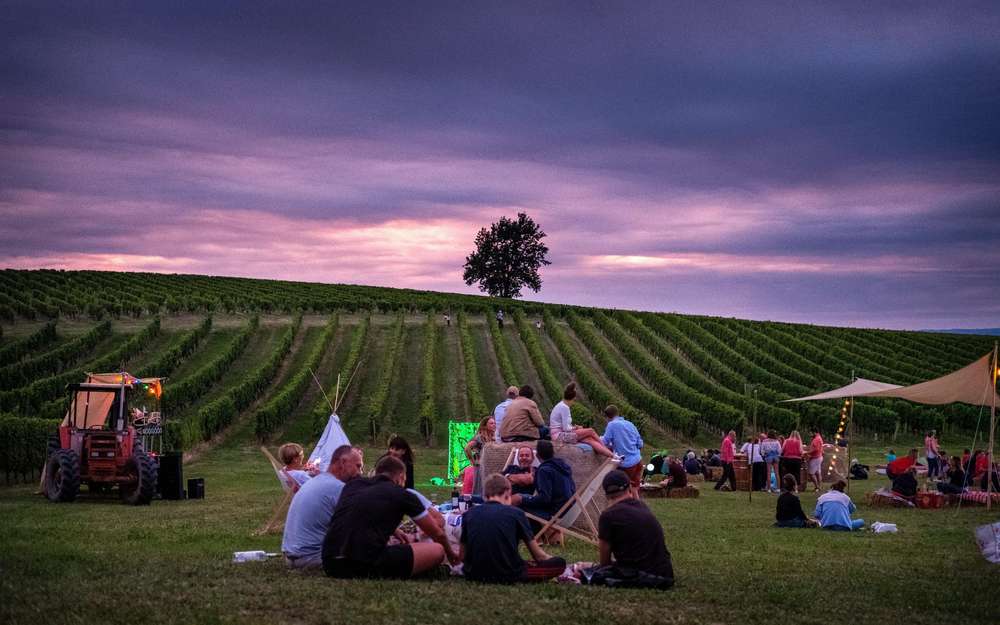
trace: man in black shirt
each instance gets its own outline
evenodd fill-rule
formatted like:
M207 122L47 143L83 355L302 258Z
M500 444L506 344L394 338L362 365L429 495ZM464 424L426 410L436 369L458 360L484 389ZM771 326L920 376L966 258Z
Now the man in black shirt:
M530 495L535 492L533 471L534 453L531 447L526 446L518 448L516 455L516 461L504 469L502 473L506 476L511 484L513 494L524 495Z
M340 578L374 577L385 578L408 578L424 572L442 563L446 556L452 564L459 561L440 526L433 522L420 500L405 489L406 469L401 460L387 455L376 464L374 477L355 479L345 485L332 518L323 544L322 555L323 568L327 575ZM387 542L405 516L410 517L422 531L436 542L387 546Z
M493 474L484 483L485 504L474 508L463 515L460 556L463 562L463 574L467 580L491 583L512 583L522 581L542 581L558 576L565 570L566 564L562 558L550 557L537 543L524 512L510 505L511 495L511 485L504 475ZM535 561L523 562L518 550L523 541Z
M670 555L665 545L662 526L645 504L631 496L628 476L620 470L613 470L604 477L602 484L609 505L599 518L598 529L600 564L604 567L614 564L620 569L637 571L662 578L659 588L673 586L674 576Z

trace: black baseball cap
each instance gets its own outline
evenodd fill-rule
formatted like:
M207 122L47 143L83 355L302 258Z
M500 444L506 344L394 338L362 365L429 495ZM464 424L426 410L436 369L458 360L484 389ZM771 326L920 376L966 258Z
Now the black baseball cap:
M630 486L630 481L627 475L622 471L617 469L608 473L602 480L602 486L606 495L611 495L626 491Z

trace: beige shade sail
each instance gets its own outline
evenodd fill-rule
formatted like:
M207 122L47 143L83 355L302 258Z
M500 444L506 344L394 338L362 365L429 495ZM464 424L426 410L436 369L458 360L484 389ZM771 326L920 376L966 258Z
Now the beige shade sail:
M102 426L106 421L116 394L108 392L91 392L81 391L75 395L77 426L85 429ZM127 373L89 373L85 383L92 384L106 384L110 385L131 384L137 381L148 384L158 393L162 392L162 378L136 378ZM70 425L70 419L73 412L72 405L63 420L62 426Z
M992 352L969 365L942 377L909 386L866 394L870 397L893 397L925 404L943 404L958 402L980 406L988 406L1000 404L993 385L993 373Z
M784 400L780 403L787 402L794 402L833 399L852 397L892 389L903 388L897 385L860 378L858 378L852 383L840 388L817 394L805 397Z
M904 399L918 403L938 405L959 402L980 406L991 406L991 401L1000 404L1000 399L992 388L992 353L988 353L976 361L956 371L941 377L909 386L901 386L860 378L846 386L819 394L782 401L790 402L832 399L851 397L887 397Z

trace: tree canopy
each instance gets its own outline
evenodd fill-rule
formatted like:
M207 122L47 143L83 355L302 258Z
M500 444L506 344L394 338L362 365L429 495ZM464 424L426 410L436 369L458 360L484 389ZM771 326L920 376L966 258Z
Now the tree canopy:
M478 283L479 289L495 297L513 298L520 297L523 286L536 292L540 290L542 282L539 272L540 266L552 264L547 259L548 248L542 241L547 234L525 213L519 213L516 220L504 216L488 228L482 228L475 238L475 250L466 258L463 277L467 285Z

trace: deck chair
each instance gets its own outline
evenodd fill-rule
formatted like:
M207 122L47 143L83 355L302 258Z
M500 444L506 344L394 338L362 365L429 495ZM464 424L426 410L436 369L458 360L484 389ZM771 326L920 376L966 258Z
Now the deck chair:
M578 487L576 491L569 499L549 520L527 513L528 518L543 525L535 536L536 541L545 535L549 530L556 529L567 535L586 541L596 546L598 542L597 537L597 526L594 512L588 509L601 486L604 478L608 473L619 466L620 460L609 458L600 466L586 483ZM579 530L576 526L579 521L585 527Z
M285 518L292 499L299 487L298 483L285 472L284 467L265 447L260 447L261 451L268 459L284 492L283 498L275 508L272 514L266 523L255 531L254 535L258 536L283 532Z

